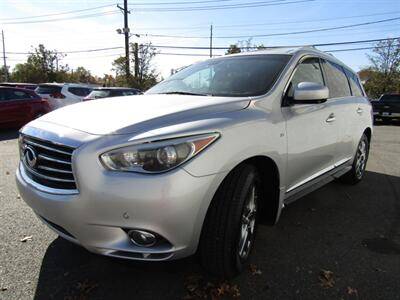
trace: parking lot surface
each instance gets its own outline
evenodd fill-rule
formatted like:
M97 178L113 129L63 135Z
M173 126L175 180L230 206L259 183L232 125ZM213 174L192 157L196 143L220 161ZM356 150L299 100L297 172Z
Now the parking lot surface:
M375 127L369 162L365 179L355 187L333 182L290 205L285 209L278 224L274 227L260 226L250 268L232 281L222 282L205 275L194 258L164 263L142 263L113 259L95 255L58 237L39 221L19 196L15 185L14 174L18 162L17 135L15 131L0 131L0 299L170 299L225 298L240 297L244 299L400 299L400 125L392 124Z

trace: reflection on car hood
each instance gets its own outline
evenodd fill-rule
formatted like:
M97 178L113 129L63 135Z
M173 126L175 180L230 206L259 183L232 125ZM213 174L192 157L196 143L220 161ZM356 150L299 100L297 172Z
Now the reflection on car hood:
M53 123L92 134L102 135L107 134L119 134L132 133L156 123L158 124L173 120L179 120L205 114L239 110L244 108L249 104L250 98L194 96L178 95L168 95L155 94L151 95L129 96L111 98L107 98L93 101L83 102L58 109L38 119L41 122L48 122Z

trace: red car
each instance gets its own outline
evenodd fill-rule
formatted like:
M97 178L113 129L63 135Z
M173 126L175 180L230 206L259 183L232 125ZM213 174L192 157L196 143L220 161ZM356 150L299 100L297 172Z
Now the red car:
M33 91L25 89L6 87L0 87L0 128L13 128L20 127L32 120L45 114L51 110L48 102L40 97Z

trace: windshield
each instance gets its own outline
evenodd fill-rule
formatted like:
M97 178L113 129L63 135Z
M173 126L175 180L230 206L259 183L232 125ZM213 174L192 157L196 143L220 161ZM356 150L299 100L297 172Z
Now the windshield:
M290 55L267 54L265 55L255 55L226 57L218 59L210 60L192 65L179 72L147 91L146 94L184 94L201 95L224 96L232 97L255 96L265 94L272 86L282 70L290 59Z
M400 95L399 95L393 94L395 95L383 95L380 99L381 101L388 102L400 102Z
M86 97L91 98L104 98L109 96L110 94L110 90L94 90Z

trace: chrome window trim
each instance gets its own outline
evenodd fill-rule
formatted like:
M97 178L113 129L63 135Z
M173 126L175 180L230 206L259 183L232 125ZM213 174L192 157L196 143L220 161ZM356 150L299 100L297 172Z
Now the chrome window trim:
M339 161L332 165L317 172L305 179L294 185L288 189L287 188L286 193L288 193L297 188L318 177L340 166L351 160L353 158L349 157L351 158L346 158Z

